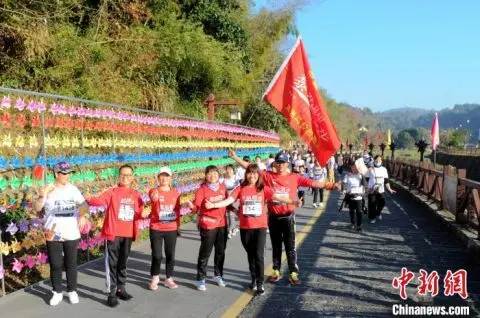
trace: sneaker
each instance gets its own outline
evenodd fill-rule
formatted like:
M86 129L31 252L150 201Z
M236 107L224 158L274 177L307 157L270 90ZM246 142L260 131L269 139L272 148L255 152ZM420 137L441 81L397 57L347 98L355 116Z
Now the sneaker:
M71 304L77 304L79 303L79 299L78 295L76 291L73 291L68 293L68 297Z
M318 207L317 204L318 203L314 203L312 204L313 208L317 208Z
M382 220L382 215L380 215L376 218L379 220Z
M152 276L152 279L150 283L149 288L151 290L157 290L158 288L159 280L160 282L159 275L154 275L156 276Z
M319 207L322 208L324 207L324 203L319 203Z
M229 240L230 239L232 238L232 231L229 231L227 236Z
M362 231L362 227L360 226L358 226L354 229L359 232Z
M53 291L53 295L49 303L51 306L55 306L59 304L63 299L63 293L60 293Z
M376 223L376 219L372 219L370 222L370 224L375 224Z
M267 228L266 233L269 234L270 233L269 228Z
M117 297L124 301L127 301L133 298L133 296L127 293L125 289L123 288L119 289L118 288L116 295Z
M300 280L298 276L298 273L296 272L292 272L290 275L289 279L292 285L296 285L300 284Z
M113 308L118 306L118 300L116 296L108 296L107 303L108 306Z
M253 279L253 277L250 286L249 284L249 289L255 291L257 290L257 286L256 279Z
M234 236L238 233L239 229L238 228L234 228L232 232L233 237Z
M265 291L263 286L258 286L256 289L255 295L260 296L265 294Z
M219 276L215 276L217 277L214 277L214 281L216 282L218 286L222 287L226 287L226 284L223 278L224 277Z
M350 227L353 231L356 227L354 224L351 224Z
M173 278L169 277L171 278L166 279L164 283L165 287L166 287L170 289L174 289L178 288L178 285L174 282Z
M273 283L279 281L281 276L279 270L273 270L272 274L269 278L269 281Z
M197 285L197 289L200 291L206 291L206 285L205 280L202 280L198 281Z

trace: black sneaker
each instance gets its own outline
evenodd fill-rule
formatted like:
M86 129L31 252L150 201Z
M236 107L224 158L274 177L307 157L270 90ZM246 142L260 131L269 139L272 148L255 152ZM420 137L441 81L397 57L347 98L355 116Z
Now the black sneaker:
M255 295L260 296L265 294L265 291L263 286L257 286L256 290Z
M127 301L133 298L133 296L127 293L125 289L118 289L116 295L119 298L124 301Z
M116 296L108 296L107 303L108 306L113 308L118 306L118 300Z
M362 231L362 227L361 226L357 226L355 230L358 232L361 232Z

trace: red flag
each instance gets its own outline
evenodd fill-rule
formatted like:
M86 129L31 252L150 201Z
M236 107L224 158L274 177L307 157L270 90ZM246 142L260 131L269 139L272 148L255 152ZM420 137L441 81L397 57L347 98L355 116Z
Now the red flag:
M365 136L364 142L365 148L368 147L369 142L368 141L368 136Z
M333 123L323 102L312 72L303 43L302 39L299 37L296 43L273 79L263 96L263 98L279 111L287 120L289 124L300 136L312 150L321 165L325 166L328 160L340 146L340 141Z
M439 132L439 128L438 115L439 114L435 113L434 121L433 121L431 129L431 144L432 150L434 150L435 151L440 142Z

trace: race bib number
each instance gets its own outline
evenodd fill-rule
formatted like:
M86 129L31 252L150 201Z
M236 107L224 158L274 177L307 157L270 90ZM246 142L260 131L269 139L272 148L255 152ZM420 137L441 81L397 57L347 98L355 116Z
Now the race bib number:
M118 218L122 221L133 221L134 217L134 210L133 206L124 204L121 204L120 206L120 210Z
M159 220L162 222L171 222L176 220L176 216L174 211L173 208L172 208L168 206L163 206L165 207L161 207L161 209L159 212Z
M257 200L248 200L244 202L243 207L243 215L246 216L250 216L257 217L262 215L262 206L261 201Z

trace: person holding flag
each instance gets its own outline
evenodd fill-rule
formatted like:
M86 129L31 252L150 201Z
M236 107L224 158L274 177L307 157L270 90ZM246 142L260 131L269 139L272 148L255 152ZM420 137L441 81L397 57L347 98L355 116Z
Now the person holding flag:
M269 215L268 222L269 229L272 246L273 272L269 279L272 283L279 281L281 277L280 273L281 265L282 241L285 246L290 275L290 282L294 285L300 284L299 273L299 269L297 263L297 256L295 242L295 205L291 204L287 204L277 201L269 201L267 206ZM288 198L293 201L297 199L297 190L299 186L315 188L325 188L325 182L321 181L315 181L298 174L288 172L288 157L282 151L275 156L275 172L269 171L259 171L262 177L266 186L272 188L276 197ZM229 149L229 156L245 169L249 168L249 163L239 158L233 149Z

